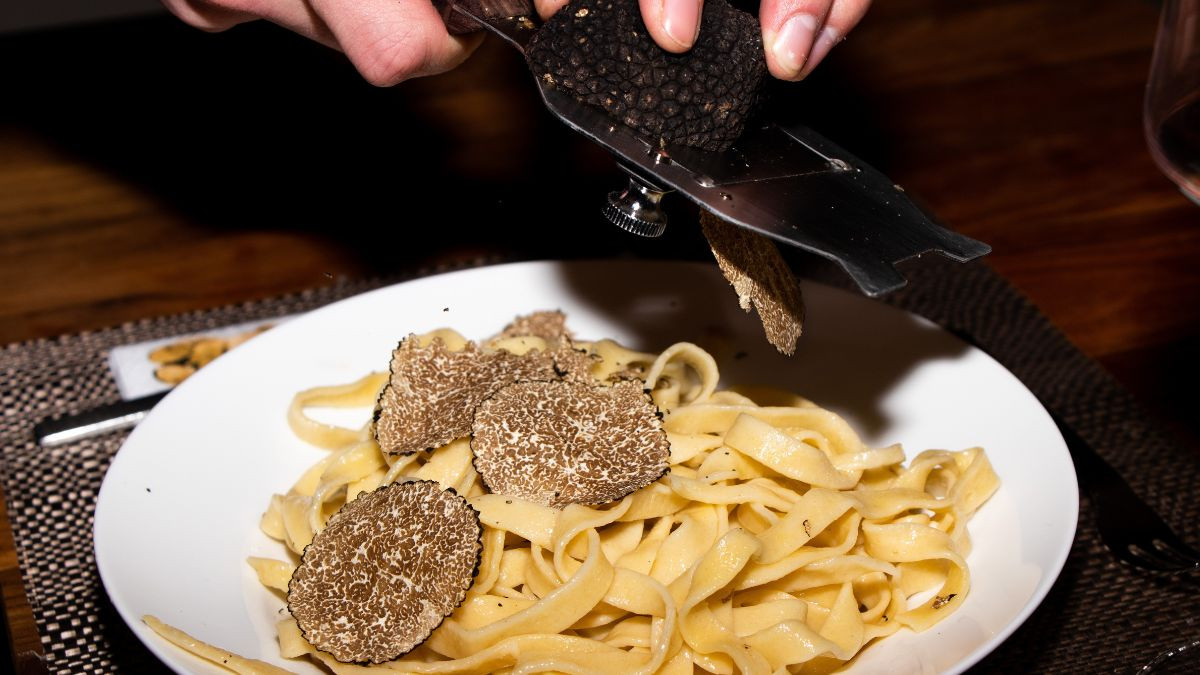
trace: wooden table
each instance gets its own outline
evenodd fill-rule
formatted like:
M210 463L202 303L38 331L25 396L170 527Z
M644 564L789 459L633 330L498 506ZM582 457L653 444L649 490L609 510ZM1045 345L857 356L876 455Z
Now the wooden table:
M4 93L0 116L0 342L28 340L303 289L346 277L393 273L485 253L525 256L690 252L703 255L703 242L684 216L662 241L634 241L599 220L598 201L619 179L608 158L556 124L540 109L518 57L493 42L455 73L380 91L363 84L339 56L268 25L248 25L222 35L203 34L162 17L3 38L0 45ZM989 262L1038 305L1082 350L1108 368L1190 447L1200 448L1191 384L1200 376L1200 207L1187 201L1153 165L1142 138L1141 103L1157 15L1156 3L1124 0L890 0L879 5L801 90L810 124L889 174L952 227L994 246ZM0 577L15 654L40 650L10 537L0 543Z

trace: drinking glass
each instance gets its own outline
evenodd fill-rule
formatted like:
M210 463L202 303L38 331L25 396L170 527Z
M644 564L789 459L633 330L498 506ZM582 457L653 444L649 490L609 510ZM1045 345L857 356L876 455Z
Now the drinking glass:
M1162 171L1189 197L1200 205L1200 0L1164 0L1155 45L1144 105L1144 126L1150 151Z

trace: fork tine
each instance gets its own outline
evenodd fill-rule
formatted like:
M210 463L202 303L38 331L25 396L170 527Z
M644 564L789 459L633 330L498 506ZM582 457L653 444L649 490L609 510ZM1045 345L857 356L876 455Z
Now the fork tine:
M1180 556L1192 562L1200 562L1200 552L1190 546L1172 531L1168 530L1165 532L1158 533L1158 537L1162 540L1163 544L1170 547Z
M1102 541L1117 559L1127 564L1156 571L1178 571L1192 567L1194 563L1169 544L1174 537L1171 532L1143 502L1123 484L1115 484L1106 481L1103 497L1098 494L1095 500L1095 521Z
M1135 566L1156 571L1177 574L1200 570L1200 554L1180 539L1153 509L1146 504L1129 486L1118 472L1110 465L1058 415L1051 411L1051 416L1064 436L1081 479L1085 479L1091 489L1095 519L1101 539L1118 560Z
M1192 566L1200 564L1200 558L1194 558L1188 555L1185 550L1182 550L1177 546L1161 537L1157 537L1150 542L1157 550L1165 556L1173 559L1182 565L1187 566Z
M1144 547L1138 544L1130 543L1127 550L1132 560L1123 557L1126 561L1142 567L1146 567L1157 571L1170 572L1184 571L1194 566L1183 562L1176 558L1165 555L1152 547Z

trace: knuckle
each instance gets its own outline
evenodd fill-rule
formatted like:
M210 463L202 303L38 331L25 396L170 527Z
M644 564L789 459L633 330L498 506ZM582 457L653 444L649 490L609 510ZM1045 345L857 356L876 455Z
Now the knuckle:
M256 16L265 16L269 14L270 6L273 4L271 0L205 0L224 9Z
M195 28L210 32L217 32L225 30L239 23L233 12L229 11L224 2L216 2L212 0L162 0L168 10L183 22Z
M351 55L352 59L363 78L373 85L381 87L391 86L411 77L423 73L429 62L429 47L427 41L409 32L402 33L387 33L376 36L364 44L362 49Z

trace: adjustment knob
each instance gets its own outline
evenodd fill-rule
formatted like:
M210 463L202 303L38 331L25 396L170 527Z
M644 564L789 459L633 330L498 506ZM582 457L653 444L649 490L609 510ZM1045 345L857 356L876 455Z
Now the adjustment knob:
M660 202L666 191L656 187L630 172L628 185L624 191L610 193L603 211L604 215L611 223L624 230L643 237L654 238L662 235L667 225L667 218L661 207Z

